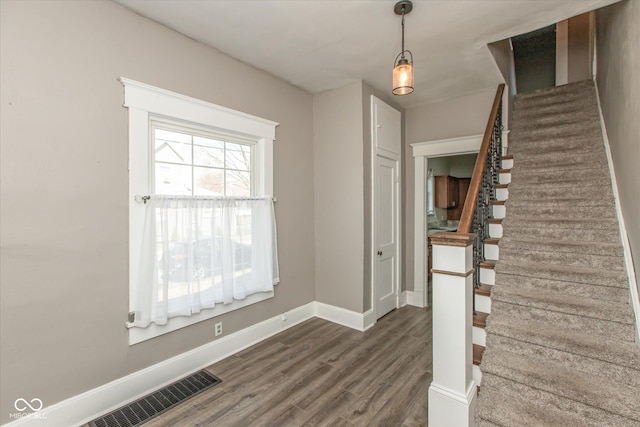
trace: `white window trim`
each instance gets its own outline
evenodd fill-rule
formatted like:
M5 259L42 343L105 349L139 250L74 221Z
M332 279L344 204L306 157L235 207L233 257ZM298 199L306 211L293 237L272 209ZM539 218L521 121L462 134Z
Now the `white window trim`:
M136 196L145 196L150 194L151 187L150 140L150 117L157 116L192 123L197 126L205 126L224 133L236 134L257 141L254 152L255 160L255 196L273 196L273 143L275 139L275 129L278 123L146 84L122 77L120 81L124 87L124 105L129 111L129 311L134 311L135 284L139 276L139 254L142 243L142 234L145 215L144 204L135 201ZM151 325L147 328L129 328L129 344L132 345L172 331L272 297L273 293L254 294L243 301L237 301L231 306L218 305L215 309L204 310L195 316L173 318L164 326Z

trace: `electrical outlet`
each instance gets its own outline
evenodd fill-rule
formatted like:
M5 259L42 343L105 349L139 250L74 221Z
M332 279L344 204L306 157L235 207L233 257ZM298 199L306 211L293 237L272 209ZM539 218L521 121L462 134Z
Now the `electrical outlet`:
M281 321L286 321L287 319L288 318L286 313L283 313L281 319L283 320Z
M222 334L223 332L222 326L222 322L219 322L215 324L215 336L218 336Z

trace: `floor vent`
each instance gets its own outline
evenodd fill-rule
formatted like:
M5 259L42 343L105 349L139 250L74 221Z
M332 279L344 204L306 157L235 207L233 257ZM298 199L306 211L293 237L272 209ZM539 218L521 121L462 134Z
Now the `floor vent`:
M176 405L220 383L222 381L204 370L193 374L137 400L114 411L88 423L88 427L131 427L140 425L161 414Z

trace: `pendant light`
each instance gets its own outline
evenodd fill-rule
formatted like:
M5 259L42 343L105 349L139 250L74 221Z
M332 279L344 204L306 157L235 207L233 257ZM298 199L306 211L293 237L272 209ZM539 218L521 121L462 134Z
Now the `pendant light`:
M397 56L394 62L393 79L393 95L408 95L414 91L414 82L413 59L412 53L404 48L404 21L405 15L412 11L412 1L404 0L396 3L394 7L394 12L397 14L402 16L402 50ZM407 53L410 59L405 58L405 53Z

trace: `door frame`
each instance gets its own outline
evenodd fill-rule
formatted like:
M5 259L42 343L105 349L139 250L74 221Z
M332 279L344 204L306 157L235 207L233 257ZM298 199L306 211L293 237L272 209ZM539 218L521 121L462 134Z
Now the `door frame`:
M413 300L419 307L428 307L428 276L427 265L428 253L427 230L427 212L426 197L428 166L428 158L477 153L481 145L483 134L469 136L435 140L411 144L414 160L414 234L414 296ZM425 236L419 239L418 236Z
M396 238L395 271L395 279L396 309L400 307L400 291L402 284L402 241L402 202L401 191L402 161L401 163L402 131L400 138L400 144L397 154L376 146L376 101L390 108L394 108L376 96L371 95L370 109L371 139L371 154L370 158L371 166L370 177L371 181L370 190L371 203L370 210L371 219L370 236L371 247L370 254L370 272L371 280L370 284L371 306L371 324L375 324L378 320L377 305L377 288L376 284L377 274L377 256L376 252L377 248L376 229L377 221L376 208L377 156L383 157L396 162L395 202L396 206L396 216L394 225ZM399 126L402 130L402 119Z

